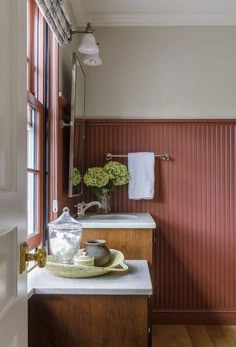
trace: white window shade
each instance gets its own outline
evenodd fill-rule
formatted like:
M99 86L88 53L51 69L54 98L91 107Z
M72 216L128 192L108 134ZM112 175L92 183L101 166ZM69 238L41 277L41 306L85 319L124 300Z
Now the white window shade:
M36 0L36 2L39 8L47 22L50 28L55 35L61 47L62 46L68 43L68 42L71 38L71 30L72 24L71 22L64 3L63 0Z

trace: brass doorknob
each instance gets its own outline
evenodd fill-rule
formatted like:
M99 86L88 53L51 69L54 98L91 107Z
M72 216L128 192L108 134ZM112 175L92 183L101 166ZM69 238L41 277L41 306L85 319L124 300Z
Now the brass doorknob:
M37 262L37 266L40 267L45 267L46 263L47 255L46 249L43 247L39 249L38 250L36 253L29 253L28 250L28 245L25 241L24 243L20 245L20 274L22 274L25 270L27 266L27 262L32 261L33 261Z

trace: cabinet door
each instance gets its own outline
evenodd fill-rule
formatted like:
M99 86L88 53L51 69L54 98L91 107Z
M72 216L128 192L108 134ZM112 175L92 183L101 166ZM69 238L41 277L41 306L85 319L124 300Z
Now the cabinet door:
M107 241L106 245L110 248L119 250L123 253L126 259L132 259L130 260L138 259L143 260L141 259L148 260L150 265L152 264L153 238L153 233L152 229L84 229L83 232L82 242L81 246L82 248L86 246L85 241L95 239L103 239Z
M66 346L73 347L145 347L150 346L150 340L151 330L149 326L149 298L146 296L113 296L109 295L105 296L95 295L34 295L29 301L29 347L38 347L45 346L64 347Z

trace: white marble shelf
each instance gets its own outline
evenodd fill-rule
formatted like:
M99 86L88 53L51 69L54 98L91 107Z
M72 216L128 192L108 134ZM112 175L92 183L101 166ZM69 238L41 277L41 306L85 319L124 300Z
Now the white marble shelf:
M148 295L146 296L152 295L152 285L148 265L146 260L129 260L125 261L129 268L127 272L112 272L98 277L73 279L54 276L45 269L35 268L28 275L28 298L35 294L59 294L82 295Z
M123 228L130 229L156 229L156 224L150 213L131 213L127 212L127 213L113 213L106 215L100 215L92 214L94 215L89 214L77 220L82 224L83 229L95 228L99 229L100 228L119 229Z

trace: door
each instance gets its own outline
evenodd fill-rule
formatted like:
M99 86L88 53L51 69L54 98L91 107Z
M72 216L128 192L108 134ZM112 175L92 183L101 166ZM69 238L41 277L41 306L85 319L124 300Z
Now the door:
M27 120L26 113L26 11L26 0L0 0L0 29L1 35L0 58L0 343L1 347L27 347L27 279L26 274L19 275L19 245L26 240L27 226L27 201L26 148L26 124Z

